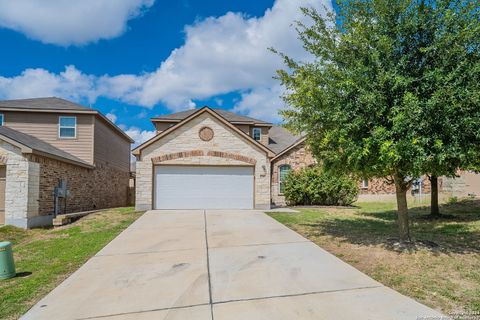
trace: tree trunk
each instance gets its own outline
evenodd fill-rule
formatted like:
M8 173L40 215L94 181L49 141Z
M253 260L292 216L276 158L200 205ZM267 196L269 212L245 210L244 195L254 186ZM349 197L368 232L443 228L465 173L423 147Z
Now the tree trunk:
M395 180L396 194L398 212L398 216L399 236L401 241L411 241L410 235L409 224L409 219L407 199L407 193L408 185L404 181L403 177L395 177L394 180Z
M440 216L439 205L438 184L438 177L434 175L431 175L429 179L431 184L431 215L434 216Z

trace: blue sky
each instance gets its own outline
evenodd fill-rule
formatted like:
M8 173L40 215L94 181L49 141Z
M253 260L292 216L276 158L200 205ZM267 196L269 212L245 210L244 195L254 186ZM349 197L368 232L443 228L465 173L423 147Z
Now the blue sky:
M7 99L49 96L60 96L95 108L107 115L139 142L149 138L153 133L149 117L206 105L217 107L275 122L281 121L277 110L284 107L280 97L282 89L273 77L276 69L283 67L280 59L268 51L267 47L274 47L299 59L308 59L296 37L292 22L304 19L298 10L299 6L314 6L321 10L323 5L330 5L327 0L258 0L252 1L230 0L88 0L80 1L50 0L47 4L44 0L0 1L0 42L7 45L0 52L0 99Z

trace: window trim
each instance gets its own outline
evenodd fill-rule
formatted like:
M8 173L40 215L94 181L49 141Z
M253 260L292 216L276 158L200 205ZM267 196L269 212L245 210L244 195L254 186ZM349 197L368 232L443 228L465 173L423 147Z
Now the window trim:
M413 180L411 188L413 192L417 191L421 191L422 190L423 180L421 177L420 178Z
M291 165L287 164L283 164L278 167L278 194L283 196L284 192L282 192L282 187L281 189L282 181L281 177L282 169L283 168L288 168L289 171L293 170L292 169Z
M252 137L255 141L260 142L261 138L261 128L255 127L252 130ZM259 140L255 139L255 132L258 131L258 139Z
M368 189L369 187L369 180L367 179L363 179L361 183L361 189Z
M76 139L77 137L77 117L75 116L59 116L58 125L58 138L61 139ZM74 130L74 136L72 137L62 137L61 134L61 129L63 128L73 128ZM67 118L73 118L75 122L74 126L69 126L61 125L61 120Z
M4 114L2 113L0 113L1 121L0 122L0 126L4 126L5 118Z

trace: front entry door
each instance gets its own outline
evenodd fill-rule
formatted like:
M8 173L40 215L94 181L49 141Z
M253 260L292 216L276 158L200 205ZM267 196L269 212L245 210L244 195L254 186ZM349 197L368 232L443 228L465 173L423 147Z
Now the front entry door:
M6 166L0 166L0 225L5 224L5 196L6 176Z

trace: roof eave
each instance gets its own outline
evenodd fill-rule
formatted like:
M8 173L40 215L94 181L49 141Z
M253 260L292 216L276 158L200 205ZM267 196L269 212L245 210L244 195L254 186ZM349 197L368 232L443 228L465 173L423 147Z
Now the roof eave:
M156 118L151 118L150 121L153 122L165 122L167 123L176 122L176 123L181 121L183 120L176 119L172 119Z
M23 144L4 135L0 134L0 138L10 144L17 147L21 150L22 154L34 154L54 159L63 162L74 164L78 166L84 167L92 169L94 168L94 166L83 162L73 160L58 156L48 153L33 149Z
M132 150L132 154L136 156L139 156L141 150L157 140L160 137L167 135L171 132L175 130L179 126L180 126L184 123L189 121L189 120L197 115L205 109L208 107L202 107L195 112L190 115L164 131L156 135L150 139L139 145L135 148Z
M19 108L4 107L0 105L0 111L9 111L16 112L14 111L23 112L32 112L53 113L58 113L79 114L94 114L99 112L95 110L82 110L60 109L49 109L47 108L43 109Z
M262 126L269 127L273 126L273 124L267 123L260 123L252 121L228 121L232 124L237 125L243 125L258 126Z
M136 142L121 129L114 123L109 119L101 113L97 111L95 111L98 116L103 120L112 128L124 138L131 143L132 143Z
M33 149L32 150L31 154L33 154L49 158L63 162L71 164L90 169L94 169L95 167L96 166L92 165L82 162L73 160L58 156L48 153Z
M292 144L274 156L271 160L272 163L280 157L282 156L293 149L294 148L302 143L303 143L306 141L306 137L302 137L297 141Z
M20 149L22 153L32 153L33 151L33 149L17 141L6 136L2 134L0 134L0 139L3 140L12 145L19 148Z
M222 116L224 119L232 124L237 125L247 125L258 126L271 127L274 125L271 123L258 122L250 121L230 121L226 119ZM172 123L178 123L184 120L180 119L176 119L156 118L151 118L150 120L151 122ZM217 113L217 114L221 116L221 115ZM188 117L184 118L185 119Z

